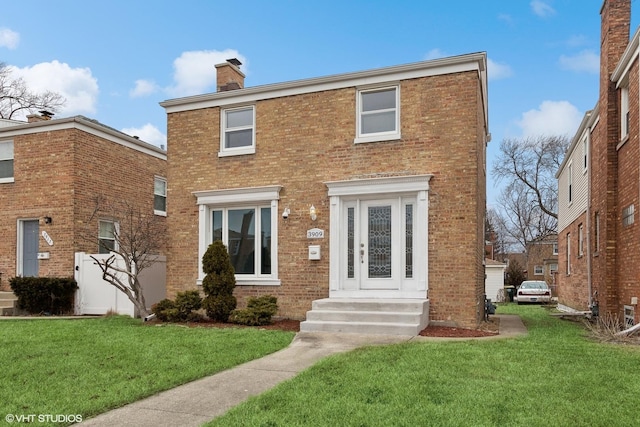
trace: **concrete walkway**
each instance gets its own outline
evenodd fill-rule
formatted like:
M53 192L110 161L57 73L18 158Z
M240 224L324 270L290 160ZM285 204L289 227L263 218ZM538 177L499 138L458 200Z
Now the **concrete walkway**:
M241 403L251 396L257 395L294 376L326 356L349 351L362 346L391 344L412 341L441 341L477 339L482 340L492 340L526 335L527 331L518 315L496 315L500 320L499 335L494 337L476 338L433 338L429 337L327 333L323 332L302 332L297 334L291 344L286 348L267 356L205 378L188 383L84 421L81 426L112 426L135 425L139 427L176 426L199 426L223 414L231 408Z

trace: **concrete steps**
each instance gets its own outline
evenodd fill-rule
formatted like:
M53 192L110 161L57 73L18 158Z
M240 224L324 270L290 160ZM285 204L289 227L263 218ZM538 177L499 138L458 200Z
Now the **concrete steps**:
M421 330L427 326L429 321L429 300L411 299L367 299L327 298L313 301L311 311L307 312L306 320L300 324L300 331L307 332L335 332L369 334L402 335L417 336Z
M17 297L11 292L4 291L0 291L0 316L13 316L16 309L15 307L17 302Z

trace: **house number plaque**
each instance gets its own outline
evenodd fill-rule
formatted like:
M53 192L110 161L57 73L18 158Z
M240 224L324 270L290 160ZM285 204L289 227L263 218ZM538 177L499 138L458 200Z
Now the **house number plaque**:
M319 239L324 238L324 230L316 228L308 230L307 231L307 238L310 239Z

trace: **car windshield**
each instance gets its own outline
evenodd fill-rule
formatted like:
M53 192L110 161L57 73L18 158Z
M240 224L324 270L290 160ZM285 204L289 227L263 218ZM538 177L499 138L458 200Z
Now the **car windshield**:
M520 287L522 289L546 289L548 285L544 282L523 282Z

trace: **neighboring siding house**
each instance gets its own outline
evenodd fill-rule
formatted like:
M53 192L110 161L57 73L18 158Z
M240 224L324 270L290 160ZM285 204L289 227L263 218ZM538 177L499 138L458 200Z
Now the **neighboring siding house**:
M154 215L154 198L159 204L154 216L162 225L166 220L166 175L166 151L82 116L52 120L48 115L31 115L28 122L5 121L0 128L0 224L0 269L2 276L0 289L9 290L8 279L15 276L74 277L75 252L99 253L98 237L107 245L113 243L113 231L118 222L118 218L95 215L97 196L109 201L125 201Z
M637 305L640 294L640 227L635 218L640 196L640 153L639 134L640 112L638 105L640 76L638 72L640 29L629 40L631 8L631 0L605 0L601 10L601 68L599 98L595 108L585 120L575 139L579 148L585 140L588 149L587 190L586 214L581 218L579 212L568 212L566 198L560 201L560 217L565 228L560 231L560 264L571 267L571 276L566 276L566 268L561 268L562 288L576 288L582 286L582 290L567 293L566 302L578 310L596 306L601 314L611 314L621 319L625 314L631 324L640 321ZM576 226L580 220L585 228L584 261L577 260L580 248ZM568 178L566 162L558 175L560 180ZM574 178L583 171L578 168L573 171ZM561 181L559 189L566 187L566 181ZM577 266L577 276L574 280L573 273Z
M236 271L236 295L242 307L247 297L268 294L278 297L279 316L306 320L313 301L360 303L418 303L424 319L474 328L483 318L484 270L485 150L488 140L486 54L478 53L386 68L247 88L237 60L217 65L218 92L161 102L168 115L169 200L168 213L169 244L167 274L169 294L202 285L201 257L210 243L219 238L227 245ZM382 310L381 304L368 309Z

